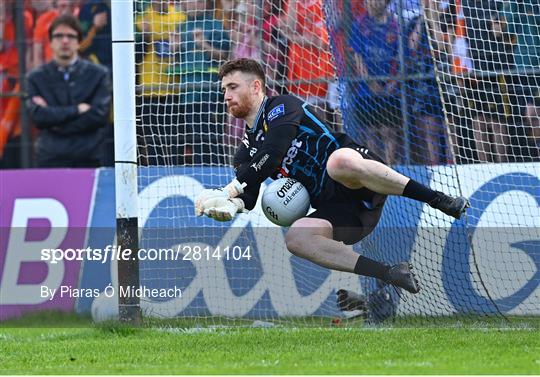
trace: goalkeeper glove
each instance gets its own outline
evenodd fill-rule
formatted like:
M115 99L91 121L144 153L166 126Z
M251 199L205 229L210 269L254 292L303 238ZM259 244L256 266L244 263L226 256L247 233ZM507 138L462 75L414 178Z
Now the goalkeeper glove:
M232 198L236 197L242 194L243 194L246 183L241 183L235 178L227 185L223 188L223 190L229 193L229 197Z
M196 200L195 203L195 216L203 216L205 208L203 204L209 199L214 198L223 198L227 199L236 197L244 192L245 183L241 184L236 178L226 186L220 189L207 189L203 190Z
M225 191L221 189L204 189L198 197L195 202L195 216L202 216L205 210L204 203L209 200L215 198L221 198L225 200L229 198L229 194Z
M233 219L238 212L244 212L245 206L243 200L236 198L228 199L221 197L215 197L207 200L203 203L204 211L205 215L215 220L220 221L229 221Z

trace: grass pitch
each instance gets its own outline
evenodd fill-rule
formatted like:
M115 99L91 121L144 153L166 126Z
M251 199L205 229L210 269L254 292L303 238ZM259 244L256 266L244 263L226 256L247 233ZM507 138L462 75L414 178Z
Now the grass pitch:
M7 374L540 374L540 339L538 319L509 326L474 323L432 328L418 327L414 328L400 327L369 328L357 327L299 328L280 326L269 328L231 327L176 327L174 323L154 324L149 328L128 328L110 324L95 326L87 319L59 316L58 323L64 327L23 327L29 324L23 320L4 324L0 331L0 373Z

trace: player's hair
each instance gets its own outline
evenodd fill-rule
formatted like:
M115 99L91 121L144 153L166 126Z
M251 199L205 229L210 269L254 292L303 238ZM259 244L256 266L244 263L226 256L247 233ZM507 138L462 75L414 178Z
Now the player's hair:
M261 80L262 86L264 89L266 86L266 81L264 69L262 67L258 62L252 59L244 58L240 58L228 61L221 66L219 72L219 79L222 80L224 76L225 76L235 71L240 71L240 72L253 74Z
M68 14L64 14L66 15L61 15L54 19L50 26L49 25L48 32L49 40L52 40L52 36L56 28L60 26L66 26L72 29L77 32L78 41L81 42L83 37L83 31L79 21L76 17Z

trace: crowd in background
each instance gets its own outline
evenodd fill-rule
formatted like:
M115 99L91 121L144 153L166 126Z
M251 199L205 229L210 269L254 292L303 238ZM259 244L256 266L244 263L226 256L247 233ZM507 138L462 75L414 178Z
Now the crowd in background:
M138 127L140 163L145 165L194 164L226 164L235 144L240 140L243 125L227 116L217 78L218 67L227 59L242 57L257 59L265 65L268 77L268 95L293 93L316 106L320 116L335 130L345 129L389 163L433 164L483 162L537 161L540 138L540 7L535 0L506 1L492 0L196 0L148 0L135 2L135 23L137 75L137 116L142 127ZM39 70L55 58L49 26L61 15L70 15L78 19L81 31L80 40L76 41L79 59L107 68L110 79L112 68L111 20L110 0L24 0L23 20L26 39L25 60L27 71ZM18 52L16 40L15 0L0 3L0 82L3 94L0 99L0 167L19 167L21 129L21 111ZM83 163L67 158L64 166L100 166L112 164L112 116L90 103L88 110L58 118L67 125L88 120L88 127L79 127L80 135L97 135L96 158ZM32 120L31 132L37 154L44 137L71 138L73 133L64 134L43 121L42 113L49 103L41 96L30 93L35 74L25 83L23 96ZM77 66L59 67L58 85L79 86ZM36 158L34 166L57 166ZM324 6L332 18L324 19ZM59 38L68 45L69 35ZM95 85L107 85L110 92L110 80ZM105 97L99 95L101 108ZM59 100L68 103L74 99Z

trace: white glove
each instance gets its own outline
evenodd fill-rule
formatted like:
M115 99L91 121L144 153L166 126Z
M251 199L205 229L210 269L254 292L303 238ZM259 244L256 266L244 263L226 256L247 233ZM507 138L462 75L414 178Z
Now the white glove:
M241 184L237 179L233 179L228 185L220 189L204 189L201 193L197 198L195 202L195 216L201 216L204 212L205 208L203 204L207 200L213 198L232 198L236 197L244 192L244 188L246 184Z
M238 212L243 212L245 207L244 203L241 199L237 198L228 199L220 197L215 197L207 200L203 203L204 211L205 215L218 221L229 221L233 219Z
M205 208L203 204L208 200L213 198L217 198L228 199L229 197L228 192L222 189L205 189L200 193L195 202L195 216L203 216Z
M223 188L223 190L229 193L229 197L232 198L236 197L244 193L244 189L247 185L245 183L241 183L235 178L227 185Z

